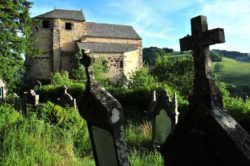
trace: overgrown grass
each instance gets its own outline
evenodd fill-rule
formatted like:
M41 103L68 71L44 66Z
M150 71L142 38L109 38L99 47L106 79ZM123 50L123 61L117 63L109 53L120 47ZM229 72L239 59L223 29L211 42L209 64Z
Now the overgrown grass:
M249 86L250 78L250 63L248 62L242 62L227 58L224 57L222 61L223 62L216 62L212 63L212 66L214 70L216 75L217 75L219 80L229 84L232 84L238 86ZM217 65L218 67L218 64L221 64L220 70L215 71L215 66Z
M59 165L62 166L67 165L81 166L79 165L93 166L95 165L93 157L89 138L86 123L80 116L79 113L71 108L63 108L50 102L38 106L38 112L33 112L30 109L28 116L24 117L10 105L5 104L0 106L0 166L29 166L38 165L44 166ZM149 165L163 165L163 161L160 154L152 148L151 141L151 124L143 115L135 121L128 120L126 125L125 136L129 152L129 160L133 166Z

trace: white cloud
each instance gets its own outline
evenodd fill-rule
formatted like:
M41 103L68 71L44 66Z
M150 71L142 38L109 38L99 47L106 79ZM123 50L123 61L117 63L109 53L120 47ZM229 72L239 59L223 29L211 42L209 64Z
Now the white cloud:
M245 51L250 52L250 47L245 44L246 43L250 43L250 38L249 40L250 32L250 22L249 24L250 16L250 1L248 0L226 0L228 1L222 0L216 0L212 3L208 3L204 5L200 12L208 17L208 24L210 28L215 28L219 27L224 28L225 34L226 42L227 43L220 46L213 46L216 47L221 47L224 49L232 50Z

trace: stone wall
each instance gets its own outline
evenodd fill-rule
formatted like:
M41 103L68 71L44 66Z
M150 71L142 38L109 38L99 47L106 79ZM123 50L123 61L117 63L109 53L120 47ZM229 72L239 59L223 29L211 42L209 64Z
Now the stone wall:
M27 68L28 72L27 75L27 79L33 79L31 80L41 79L45 80L49 78L50 78L52 69L52 59L49 57L36 57L38 58L33 58L28 60L28 64L29 64Z
M130 78L132 73L139 69L141 67L140 58L141 58L140 53L141 50L139 48L138 50L127 52L124 53L124 74L128 80Z
M122 72L123 74L123 69L121 65L121 62L123 62L123 54L121 53L92 53L91 56L92 57L96 59L98 58L102 58L107 61L108 71L106 75L109 79L110 81L116 83L121 77Z
M52 41L53 35L53 20L48 20L49 22L50 27L48 28L43 28L41 23L37 26L32 29L33 36L37 39L35 45L35 47L39 49L39 57L38 55L33 57L26 57L26 61L28 62L27 69L27 78L30 79L47 79L50 77L52 70L52 58L51 56L53 52L53 39Z
M81 37L85 35L86 31L85 32L86 27L85 22L75 21L71 20L55 19L54 23L53 50L54 48L53 55L53 62L54 70L52 71L57 71L66 70L71 71L75 64L74 61L74 55L77 51L77 46L76 42L80 40ZM72 29L69 30L65 28L65 23L70 23Z
M127 39L108 38L86 37L86 23L78 21L71 20L57 19L52 20L47 20L51 23L49 28L43 28L42 23L38 26L33 29L35 38L37 36L37 42L35 46L39 48L40 52L38 57L31 58L27 58L28 65L27 72L28 79L49 79L51 75L51 72L66 70L70 72L75 65L74 54L78 51L76 43L79 41L86 42L115 43L124 44L134 44L138 46L138 50L125 53L95 53L92 55L96 58L99 57L103 57L108 63L109 71L106 76L113 82L116 82L121 76L123 72L127 76L140 66L141 58L142 60L141 44L142 44L141 40ZM65 29L65 26L66 23L71 23L72 30Z

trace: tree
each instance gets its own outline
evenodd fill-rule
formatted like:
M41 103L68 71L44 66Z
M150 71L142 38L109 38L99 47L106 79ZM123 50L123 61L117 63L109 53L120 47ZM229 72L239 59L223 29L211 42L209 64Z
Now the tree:
M221 62L223 58L223 54L222 54L218 52L213 50L214 51L210 51L210 55L212 63L213 62Z
M0 75L7 83L9 90L13 90L18 82L20 82L22 75L24 71L24 56L33 54L35 50L31 47L34 40L31 36L31 32L32 22L33 22L29 14L29 10L31 7L31 2L24 0L1 0L0 5Z
M159 82L164 82L180 91L182 95L187 96L192 92L193 83L194 75L193 60L192 56L185 56L181 57L175 57L171 58L167 57L157 57L155 65L151 68L151 74L155 77L156 77Z

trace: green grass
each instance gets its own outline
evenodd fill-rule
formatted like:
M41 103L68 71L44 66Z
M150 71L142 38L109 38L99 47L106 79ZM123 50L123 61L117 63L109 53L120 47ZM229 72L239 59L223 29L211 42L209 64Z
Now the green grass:
M78 112L68 108L61 108L49 102L49 103L40 106L39 110L44 112L39 114L30 112L27 117L23 116L10 105L5 104L0 106L0 166L49 166L55 165L66 166L95 166L87 130L86 123L80 116ZM158 166L163 165L163 160L160 154L152 147L151 140L151 123L142 116L136 121L128 119L126 124L125 137L129 153L129 160L132 166L139 166L143 165L148 166ZM53 116L56 120L50 121Z
M223 62L216 62L212 63L213 71L214 71L215 65L218 64L222 64L223 66L219 71L215 71L214 73L217 75L219 80L224 82L228 84L232 84L238 86L244 86L249 85L250 81L250 63L248 62L242 62L227 58L224 57L222 61Z

